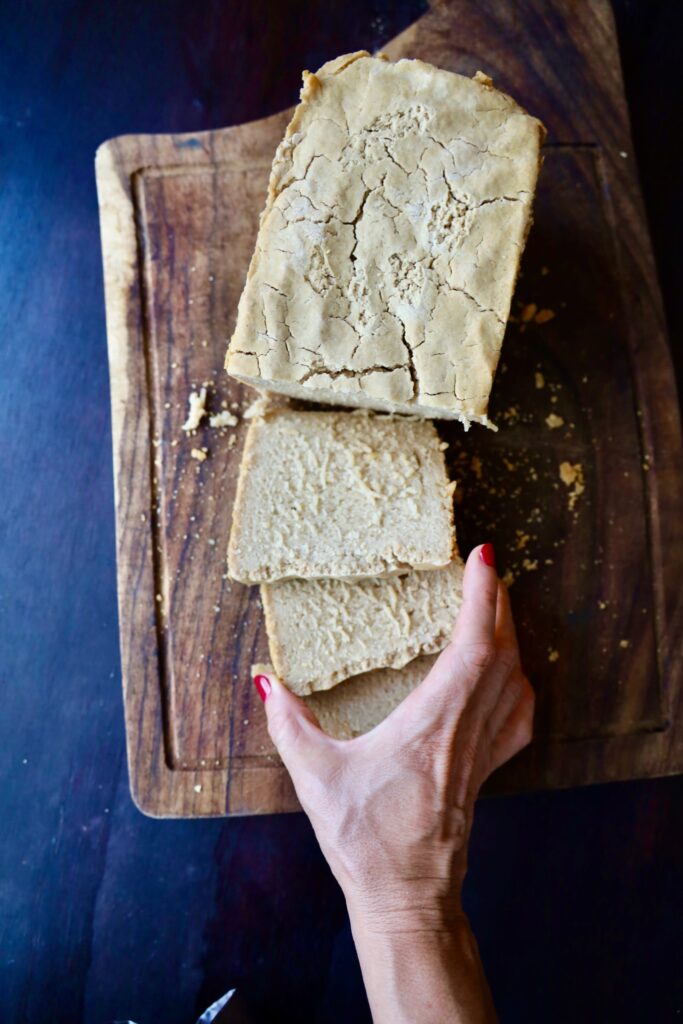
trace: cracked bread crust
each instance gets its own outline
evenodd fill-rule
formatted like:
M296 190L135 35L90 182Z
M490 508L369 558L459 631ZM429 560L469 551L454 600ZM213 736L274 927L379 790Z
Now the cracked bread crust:
M387 61L362 51L327 63L314 75L305 72L301 99L273 162L268 197L226 361L227 370L240 380L297 398L440 417L487 423L487 403L503 337L520 257L529 225L544 127L480 74L471 80L415 60Z
M295 694L304 695L328 689L348 678L377 668L401 668L420 655L439 652L448 644L462 600L463 563L458 558L445 568L354 582L339 580L291 580L260 586L271 659L277 674Z
M426 569L447 566L456 552L453 507L454 484L449 483L442 444L432 422L381 416L366 412L322 412L279 410L250 424L241 464L228 551L229 575L246 584L293 578L359 578L392 574L409 569Z

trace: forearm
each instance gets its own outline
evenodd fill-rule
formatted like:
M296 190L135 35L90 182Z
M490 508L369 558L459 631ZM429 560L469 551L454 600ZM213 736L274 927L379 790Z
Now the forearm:
M374 1024L465 1024L495 1024L497 1018L479 956L475 939L464 916L449 924L447 928L437 928L408 920L397 927L395 922L386 930L350 908L352 928Z

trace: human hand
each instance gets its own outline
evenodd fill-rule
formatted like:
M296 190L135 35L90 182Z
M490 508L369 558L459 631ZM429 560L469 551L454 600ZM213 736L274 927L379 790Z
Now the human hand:
M273 676L261 675L254 680L265 703L270 735L291 775L302 806L311 821L324 854L344 892L351 916L375 932L448 930L462 915L460 898L474 803L485 778L531 741L534 694L523 673L506 588L496 577L491 544L482 546L469 555L464 578L464 598L452 639L425 679L386 720L368 734L346 742L326 736L307 707Z

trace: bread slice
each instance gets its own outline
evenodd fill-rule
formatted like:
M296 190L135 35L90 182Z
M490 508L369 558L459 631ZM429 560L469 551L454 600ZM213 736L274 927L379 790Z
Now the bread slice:
M338 739L350 739L368 732L386 718L428 674L438 654L420 656L399 669L377 669L351 678L329 690L309 695L304 699L317 718L325 732Z
M393 63L363 51L332 60L314 74L305 73L300 102L274 158L267 200L226 360L227 371L241 381L302 399L354 406L487 423L487 404L503 338L519 262L530 223L544 128L479 72L472 80L411 59Z
M354 582L339 580L294 580L262 585L261 590L271 659L278 675L294 693L303 695L330 688L349 677L377 668L400 668L419 655L440 651L448 643L462 599L463 564L458 558L445 568Z
M455 485L448 482L442 444L432 422L373 415L369 413L292 411L287 409L253 421L248 430L238 482L228 554L229 575L246 584L292 578L359 578L389 574L410 568L423 569L447 566L455 552L452 496Z
M378 669L355 676L329 690L311 694L302 698L314 713L325 732L337 739L350 739L368 732L386 718L428 674L436 660L437 654L418 657L400 669ZM252 677L262 672L274 672L273 666L256 664L252 666Z

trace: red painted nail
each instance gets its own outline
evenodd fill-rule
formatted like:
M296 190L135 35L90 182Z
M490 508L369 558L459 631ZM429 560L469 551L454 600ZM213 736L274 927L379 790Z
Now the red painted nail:
M480 558L487 566L495 568L496 564L494 546L490 543L484 543L480 550Z
M261 700L265 702L272 689L270 681L267 676L261 675L256 675L253 680L254 685Z

